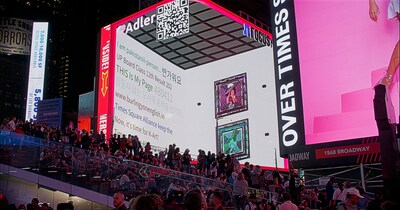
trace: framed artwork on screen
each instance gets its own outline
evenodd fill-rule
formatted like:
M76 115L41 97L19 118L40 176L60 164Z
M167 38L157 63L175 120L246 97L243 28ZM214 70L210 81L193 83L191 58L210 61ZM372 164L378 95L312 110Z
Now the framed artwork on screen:
M228 115L248 110L247 95L247 90L246 73L245 73L227 78L221 80L215 81L215 115L216 119Z
M217 126L217 153L221 152L225 154L233 155L239 160L250 158L249 140L248 125L248 119L238 121L220 126Z

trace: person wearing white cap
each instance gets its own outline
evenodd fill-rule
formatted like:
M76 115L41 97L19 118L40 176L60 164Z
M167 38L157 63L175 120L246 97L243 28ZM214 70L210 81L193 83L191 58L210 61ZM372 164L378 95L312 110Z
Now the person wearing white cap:
M342 203L338 205L337 210L356 210L358 209L357 205L359 197L360 198L364 198L364 197L360 195L359 191L355 188L349 188L348 190L347 188L346 195L347 197L346 202Z

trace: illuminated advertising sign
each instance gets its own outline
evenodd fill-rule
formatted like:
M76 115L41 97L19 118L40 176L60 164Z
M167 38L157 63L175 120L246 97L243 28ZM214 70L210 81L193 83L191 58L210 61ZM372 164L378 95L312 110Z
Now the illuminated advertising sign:
M271 1L271 13L274 38L275 74L277 83L278 112L281 155L289 158L295 166L304 167L316 166L320 163L326 165L340 164L345 162L354 164L375 162L381 160L378 158L379 149L378 130L374 115L373 99L375 86L390 68L390 59L400 36L399 21L390 14L389 0L376 1L381 13L376 21L369 14L369 3L362 1L319 1L297 0L295 1ZM388 97L394 107L396 118L394 123L398 123L399 109L399 98L398 69L393 76L393 81L389 89Z
M98 115L97 124L97 130L102 133L109 137L109 132L111 128L112 118L112 112L110 112L110 107L112 107L112 98L110 93L111 89L110 82L113 74L110 70L111 61L110 57L111 49L111 29L110 25L101 28L100 53L100 62L98 74L98 82L97 95L98 99L97 104L98 102L97 111Z
M300 74L299 69L296 37L290 34L296 34L296 30L294 22L294 18L293 5L289 2L273 1L273 13L271 14L273 17L274 50L277 103L278 109L278 122L280 145L280 152L282 156L287 157L288 154L296 150L299 145L304 145L304 124L302 116L302 107Z
M272 43L270 37L267 35L261 32L256 29L253 28L247 24L244 24L243 27L243 34L248 37L260 43L269 47L272 47Z
M32 27L33 21L23 19L13 18L0 18L0 52L11 54L30 55L30 49L32 38Z
M32 43L30 59L29 75L27 96L26 113L25 119L28 120L32 119L36 120L37 116L38 102L43 99L44 74L45 74L46 54L47 43L48 23L46 22L36 22L33 24Z
M145 18L142 16L138 18L137 19L137 20L132 23L133 22L129 22L124 25L125 31L124 29L124 33L128 33L134 31L134 30L138 30L143 27L147 26L151 24L154 24L156 15L155 14L150 17L145 17Z
M242 161L248 161L254 164L273 167L285 168L285 161L281 158L275 159L275 148L279 148L276 118L275 79L273 68L273 51L266 40L271 40L271 34L210 1L190 1L190 14L194 21L188 34L180 35L164 40L157 40L156 22L165 21L179 24L170 26L164 31L169 36L180 30L181 25L179 14L186 17L186 13L173 13L173 21L169 20L170 16L166 16L160 20L157 8L172 1L163 1L136 13L102 29L102 33L98 87L98 129L107 131L107 135L137 135L141 142L150 142L151 145L168 148L169 144L175 143L183 152L187 147L194 155L200 149L217 154L221 152L235 156ZM244 23L248 28L252 35L246 36L243 32ZM167 6L168 11L163 10L163 14L168 14L176 10ZM108 92L102 92L102 87L107 87ZM109 78L107 82L101 78ZM101 67L106 67L108 73ZM110 61L106 66L105 61ZM183 8L178 7L176 11Z

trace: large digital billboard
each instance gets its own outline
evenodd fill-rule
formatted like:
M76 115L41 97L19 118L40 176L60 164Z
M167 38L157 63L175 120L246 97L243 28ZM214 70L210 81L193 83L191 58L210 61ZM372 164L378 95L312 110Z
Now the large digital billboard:
M274 31L275 65L277 84L277 100L281 107L278 112L281 146L281 154L289 158L300 166L305 165L316 164L315 160L323 160L327 166L334 160L338 164L342 163L338 158L349 163L361 163L363 158L367 162L374 162L379 161L379 155L378 130L374 116L373 100L374 96L374 88L390 67L392 54L399 56L398 48L394 50L399 41L400 34L398 17L388 14L393 3L388 0L376 1L377 5L380 9L380 14L377 20L373 20L369 15L370 8L369 1L333 1L297 0L295 1L271 1L273 30ZM398 70L393 76L393 81L388 90L395 112L396 116L392 123L398 123L399 117L399 95Z
M43 93L44 79L46 63L47 35L48 31L48 22L33 22L32 43L30 59L29 74L27 97L26 112L25 120L29 120L31 119L36 120L37 116L38 106L39 101L43 99Z
M190 1L188 6L186 1L164 1L158 4L141 11L102 29L98 91L98 128L109 136L113 134L137 135L142 142L149 142L153 145L164 147L174 143L183 151L187 148L194 154L198 154L199 149L216 153L221 152L235 156L244 161L266 166L285 168L284 159L280 158L275 161L275 149L279 148L278 137L274 74L273 65L273 53L270 33L226 10L210 1ZM164 39L158 39L156 30L162 30ZM179 15L169 15L171 8ZM159 29L164 25L169 27Z

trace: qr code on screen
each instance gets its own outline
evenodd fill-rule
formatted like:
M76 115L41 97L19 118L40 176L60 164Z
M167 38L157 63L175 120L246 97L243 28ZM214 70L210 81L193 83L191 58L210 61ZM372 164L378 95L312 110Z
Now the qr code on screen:
M157 8L157 17L156 32L158 41L165 40L169 38L178 36L189 32L189 0L174 0L173 2L165 4Z

